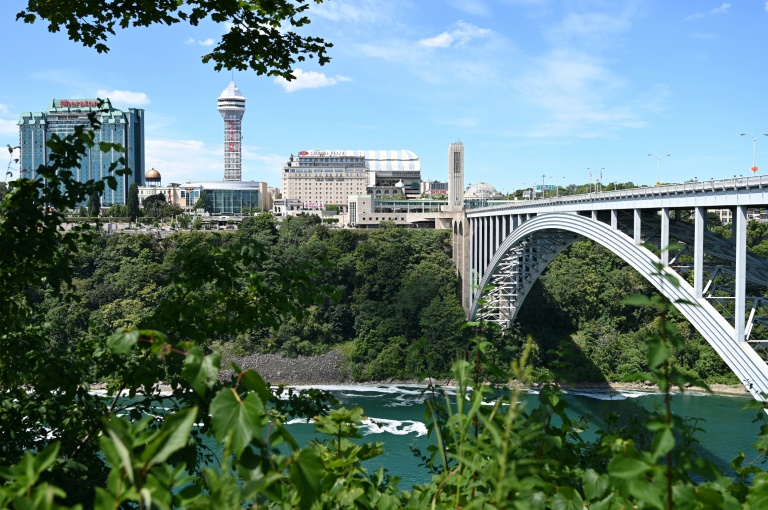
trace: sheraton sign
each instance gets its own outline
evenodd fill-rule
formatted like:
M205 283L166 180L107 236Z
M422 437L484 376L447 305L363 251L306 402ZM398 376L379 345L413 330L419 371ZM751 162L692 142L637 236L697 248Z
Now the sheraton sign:
M97 107L99 103L95 100L59 100L59 107Z

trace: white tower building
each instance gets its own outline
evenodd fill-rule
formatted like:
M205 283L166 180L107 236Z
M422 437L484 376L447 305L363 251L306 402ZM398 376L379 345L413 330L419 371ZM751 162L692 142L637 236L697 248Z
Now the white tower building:
M448 203L450 211L459 211L463 208L464 186L464 148L462 142L450 143L448 154Z
M241 155L242 154L241 137L242 118L245 112L245 98L232 81L218 98L218 109L224 121L224 181L242 181Z

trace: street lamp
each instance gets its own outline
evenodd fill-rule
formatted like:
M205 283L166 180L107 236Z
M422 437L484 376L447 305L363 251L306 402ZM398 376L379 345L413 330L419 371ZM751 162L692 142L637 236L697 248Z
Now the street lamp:
M565 177L563 177L555 176L554 178L556 182L556 197L559 197L559 179L561 178L565 179Z
M672 156L669 154L648 154L649 157L652 156L657 158L657 181L656 185L660 187L660 159L665 156L668 157Z
M757 172L758 169L755 163L756 151L756 142L757 136L755 136L751 134L745 133L741 133L740 136L747 136L752 138L753 142L753 163L751 169L753 173L753 174ZM763 136L768 136L768 134L763 134Z

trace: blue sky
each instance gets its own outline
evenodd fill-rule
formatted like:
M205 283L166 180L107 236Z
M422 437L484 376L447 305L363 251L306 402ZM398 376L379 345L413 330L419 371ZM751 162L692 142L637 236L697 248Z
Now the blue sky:
M727 177L751 173L753 141L738 133L768 134L768 68L764 60L768 41L768 3L764 0L723 1L693 0L331 0L310 10L313 21L305 31L333 42L328 66L300 63L294 82L235 71L234 80L248 100L243 125L244 146L243 177L280 186L281 165L291 153L313 149L410 149L422 159L422 178L446 180L448 143L461 139L465 144L466 183L489 182L503 192L539 183L586 183L603 168L603 180L649 184L656 182L657 160L647 153L670 153L661 162L661 180L666 182ZM0 96L0 145L18 145L17 119L21 112L45 110L51 99L110 97L117 107L140 107L146 109L147 168L158 168L165 182L223 179L223 133L215 99L230 82L230 72L217 72L199 60L227 28L209 21L198 26L136 28L120 31L109 42L112 51L104 55L69 41L64 33L50 34L42 22L31 25L15 22L15 14L27 3L22 0L3 0L0 10L0 45L5 48ZM768 172L768 137L758 136L757 163L761 174Z

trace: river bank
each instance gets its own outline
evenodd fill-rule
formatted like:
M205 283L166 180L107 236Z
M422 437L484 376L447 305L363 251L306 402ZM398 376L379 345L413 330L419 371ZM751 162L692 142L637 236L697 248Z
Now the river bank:
M427 383L416 379L394 379L378 381L354 381L351 372L342 352L337 349L318 356L301 356L294 358L289 358L276 354L264 354L256 353L231 360L243 369L253 369L260 373L264 380L274 385L282 384L296 386L318 385L327 386L347 384L378 385L415 385ZM572 385L562 385L566 389L583 389L629 391L646 391L651 392L659 390L655 385L635 382L599 382L595 383L579 383ZM728 395L750 395L742 385L730 385L714 384L709 387L713 393ZM451 385L452 381L448 380L433 380L434 384ZM689 387L687 391L704 392L703 388ZM222 363L222 366L229 366L229 363Z

